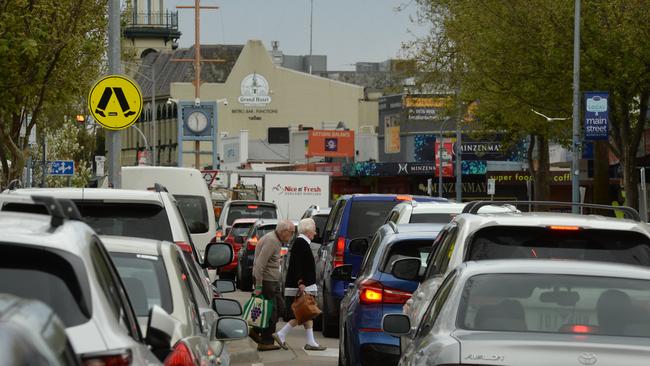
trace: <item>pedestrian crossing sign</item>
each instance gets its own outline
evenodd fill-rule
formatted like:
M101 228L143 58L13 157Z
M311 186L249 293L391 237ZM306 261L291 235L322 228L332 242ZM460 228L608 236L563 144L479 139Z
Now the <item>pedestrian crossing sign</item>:
M98 123L107 129L114 130L121 130L127 128L139 118L142 110L142 94L139 87L136 82L122 75L109 75L96 82L92 88L88 96L88 106L90 113Z

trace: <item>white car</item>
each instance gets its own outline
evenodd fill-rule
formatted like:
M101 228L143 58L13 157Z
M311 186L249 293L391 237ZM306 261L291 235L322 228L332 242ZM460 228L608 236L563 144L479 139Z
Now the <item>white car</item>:
M0 231L3 237L0 247L0 292L24 298L38 300L50 306L61 319L66 328L67 334L75 350L85 364L102 364L111 360L131 360L134 365L152 365L161 363L150 350L141 334L137 320L121 281L102 242L89 226L79 221L69 221L59 206L50 200L44 204L55 208L51 216L36 214L9 212L0 212ZM164 329L149 330L150 338L145 341L153 346L164 343L165 338L172 336ZM172 317L157 307L150 315L149 324L160 324L171 321Z
M71 199L77 207L84 221L100 235L111 235L143 238L157 240L163 240L173 242L181 248L190 266L190 276L192 285L196 286L202 308L210 308L213 295L211 284L204 269L200 267L201 262L177 203L173 195L167 191L165 187L157 184L154 191L145 191L114 189L80 188L46 188L22 189L7 191L0 196L0 203L3 197L45 195L61 199ZM7 210L3 205L0 210Z
M384 223L392 222L397 225L411 223L434 223L445 224L451 221L456 215L460 214L466 204L450 202L425 202L409 201L397 204L389 213Z
M438 234L425 268L417 269L421 264L404 260L396 261L393 268L394 274L409 268L407 279L416 279L421 282L403 308L405 314L409 316L411 323L417 326L445 276L459 265L467 261L502 259L539 258L570 259L633 264L650 268L650 227L639 219L638 213L630 208L621 207L615 208L630 214L628 219L619 219L595 215L586 215L552 212L528 212L512 211L513 206L505 206L511 211L507 213L483 214L479 210L488 208L497 203L468 203L464 213L457 216ZM409 337L402 337L402 351L410 342ZM518 205L528 205L522 201ZM598 206L611 209L612 207Z
M229 354L223 342L210 342L209 332L215 324L208 324L204 327L197 314L201 312L196 299L199 294L195 294L185 279L189 276L188 266L180 249L171 242L126 237L102 236L101 239L110 253L112 259L124 283L140 325L142 332L146 333L147 317L150 308L155 305L160 306L178 321L172 337L172 344L181 341L193 352L195 360L202 365L209 365L213 354L218 356L220 365L229 365ZM232 302L236 304L225 304L238 311L219 315L236 316L241 315L241 309L235 300L215 299L217 303ZM210 317L216 320L217 313ZM232 287L231 291L234 291L234 285L228 281ZM214 312L214 309L204 310Z

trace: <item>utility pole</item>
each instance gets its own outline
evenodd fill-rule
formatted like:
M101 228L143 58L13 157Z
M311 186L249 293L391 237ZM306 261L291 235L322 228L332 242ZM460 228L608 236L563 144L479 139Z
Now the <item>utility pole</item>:
M224 62L224 60L202 60L201 57L200 32L200 9L211 9L216 10L220 8L217 6L200 6L200 0L195 0L193 6L177 6L176 9L194 9L195 23L195 42L194 46L195 52L194 59L172 59L172 61L185 62L194 62L195 78L194 77L195 94L195 104L197 100L200 105L201 66L201 62ZM200 170L200 157L201 153L200 148L200 141L196 140L195 143L195 168ZM182 153L183 146L182 145L178 147ZM182 165L182 161L179 161L179 165ZM182 110L178 112L182 114Z
M109 25L108 30L109 34L108 39L108 59L109 73L114 75L121 74L121 53L120 8L120 0L109 0L108 9L109 12L108 17ZM109 183L115 188L121 188L121 131L106 130L106 144L108 148L108 157Z
M156 98L156 90L155 67L155 59L154 62L151 66L152 90L152 107L153 111L152 116L152 132L153 136L152 147L152 166L156 166L157 158L156 149L156 145L158 141L156 124L157 124L156 117L157 119Z
M580 113L580 38L580 17L581 13L580 6L580 0L575 0L574 33L574 49L573 72L573 131L572 138L573 154L571 170L572 170L572 202L575 204L580 202L579 180L580 174L580 123L579 119ZM572 205L572 213L579 213L579 207L576 205Z
M309 54L309 74L312 74L312 55L313 47L312 49L313 43L313 0L311 0L310 11L310 33Z

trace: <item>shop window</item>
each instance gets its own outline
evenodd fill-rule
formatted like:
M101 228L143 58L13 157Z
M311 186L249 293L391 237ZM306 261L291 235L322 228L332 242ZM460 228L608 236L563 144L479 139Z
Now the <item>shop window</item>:
M268 140L269 144L289 144L289 129L286 127L269 127L268 130Z

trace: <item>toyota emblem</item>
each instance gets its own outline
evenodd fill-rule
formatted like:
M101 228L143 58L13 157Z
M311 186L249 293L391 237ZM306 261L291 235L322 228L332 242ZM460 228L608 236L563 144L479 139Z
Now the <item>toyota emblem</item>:
M594 365L596 364L598 360L595 354L593 353L583 352L578 355L578 361L583 365Z

